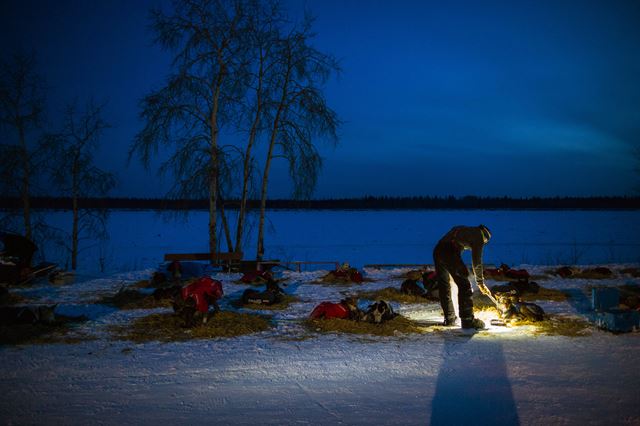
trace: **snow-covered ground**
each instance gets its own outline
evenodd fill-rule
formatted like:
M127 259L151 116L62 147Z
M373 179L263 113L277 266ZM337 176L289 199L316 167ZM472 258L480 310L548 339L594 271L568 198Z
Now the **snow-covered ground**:
M300 298L285 311L271 311L277 328L266 332L229 339L191 341L183 343L135 343L110 339L107 327L112 324L125 324L133 318L159 310L120 311L91 303L100 294L111 294L122 286L150 276L152 268L95 278L85 277L72 285L54 287L43 283L20 292L40 303L58 303L58 313L87 314L92 318L77 329L97 339L80 343L0 347L0 423L7 424L312 424L482 425L486 424L587 425L640 424L640 369L638 363L640 332L617 335L594 329L584 337L539 336L527 327L493 328L476 334L457 330L385 337L327 334L307 335L299 321L321 300L339 300L346 292L400 286L399 270L366 270L368 276L376 280L361 287L325 286L312 283L326 271L283 273L288 278L286 290ZM640 279L620 276L599 281L551 279L539 282L543 287L572 290L575 296L567 302L538 302L548 313L582 316L587 304L586 284L617 285L626 283L640 285ZM441 315L437 305L392 304L397 311L415 320L439 320ZM214 274L224 285L223 309L247 287L233 283L239 274ZM532 274L542 273L548 267L524 265ZM618 271L623 265L608 265Z

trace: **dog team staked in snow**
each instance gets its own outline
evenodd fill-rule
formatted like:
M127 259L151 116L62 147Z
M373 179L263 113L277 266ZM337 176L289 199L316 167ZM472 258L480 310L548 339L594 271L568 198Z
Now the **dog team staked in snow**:
M418 285L416 280L409 279L402 283L401 291L406 294L423 295L440 301L444 317L443 325L451 327L459 324L464 329L485 329L484 321L474 317L471 285L469 271L462 258L463 251L471 250L472 272L479 289L495 304L504 320L521 319L532 321L541 321L545 312L535 304L522 302L515 291L495 297L485 284L482 255L484 246L491 240L491 231L484 225L474 226L455 226L442 237L436 245L433 252L435 271L426 271L423 276L423 289ZM195 317L202 316L201 323L206 323L210 316L219 310L217 301L222 295L222 282L204 277L181 289L176 288L174 294L174 311L183 318L185 325L193 325L199 322ZM357 297L349 296L337 302L325 301L317 305L310 314L309 318L317 320L337 318L378 324L398 316L386 300L378 300L365 310L359 309ZM242 305L254 304L271 305L280 302L284 293L270 271L254 271L245 273L240 282L246 284L265 284L265 290L246 289L240 300ZM365 280L360 272L347 263L343 264L320 279L324 283L361 283ZM455 313L451 291L451 280L458 288L459 322ZM180 263L173 262L168 269L175 277L180 277ZM209 313L209 305L214 307L213 313Z
M423 296L432 300L439 300L444 318L442 325L449 327L460 325L464 329L485 329L484 321L474 317L470 273L462 258L462 252L470 249L472 261L471 270L479 290L495 304L503 320L522 319L533 321L542 321L544 313L539 306L521 301L517 295L523 291L518 284L537 285L528 281L528 277L519 276L511 291L494 295L485 284L482 254L484 246L491 240L491 231L484 225L472 226L455 226L440 239L433 250L435 271L422 270L422 288L418 283L417 277L411 277L402 283L401 292L408 295ZM171 298L174 313L182 319L184 327L192 327L199 324L204 324L220 310L218 302L224 294L221 281L205 276L200 276L186 284L181 284L183 274L181 262L173 261L166 268L175 285L157 289L153 295L156 299ZM338 302L323 301L311 311L309 318L316 320L337 318L379 324L397 317L389 301L378 300L363 310L359 308L357 298L350 296ZM286 294L269 270L256 270L244 274L238 283L265 285L264 290L246 289L239 300L240 305L272 305L282 302ZM25 239L24 244L14 244L21 238L6 235L9 249L16 246L24 247L19 253L11 253L14 257L5 258L3 273L9 279L23 278L29 275L21 253L25 251L28 262L36 247ZM344 263L320 279L322 283L360 284L367 280L358 270ZM457 318L451 291L451 280L458 287L459 319ZM154 273L151 281L165 282L167 278L163 272ZM24 311L14 310L3 312L3 316L25 316ZM527 271L507 270L506 273L523 274ZM493 275L497 271L487 271Z

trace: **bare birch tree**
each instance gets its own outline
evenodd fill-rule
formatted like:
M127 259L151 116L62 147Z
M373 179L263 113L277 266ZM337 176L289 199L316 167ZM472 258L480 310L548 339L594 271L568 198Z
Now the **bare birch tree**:
M90 100L82 112L75 103L68 106L64 118L64 123L62 131L47 138L52 170L53 181L57 184L63 195L71 197L72 207L72 226L69 250L71 257L71 268L76 271L81 240L93 238L103 239L107 238L106 226L107 210L82 208L81 203L83 198L105 196L115 185L114 175L95 166L93 157L103 132L111 126L102 118L104 105L97 105Z
M13 55L8 61L0 63L0 125L5 132L0 145L0 173L3 194L15 194L20 197L22 204L22 218L25 236L33 240L33 230L31 206L31 198L33 190L33 181L38 170L36 166L39 136L34 133L41 125L43 120L45 100L43 78L36 73L35 56L19 53Z
M177 179L168 196L180 198L199 198L205 195L209 201L209 248L211 253L218 252L217 222L219 214L229 251L241 251L245 225L250 183L254 180L255 161L253 151L259 140L265 137L268 151L262 175L261 208L259 231L259 259L263 253L264 208L271 162L276 153L288 159L297 195L309 195L313 189L321 161L314 144L316 138L328 136L334 139L338 120L323 98L321 87L338 65L333 58L309 46L311 20L305 20L302 30L290 31L286 37L282 36L287 26L279 1L237 0L175 0L171 14L153 11L152 24L158 44L173 53L172 72L164 86L143 98L141 116L145 122L144 128L138 133L129 156L137 154L146 166L160 148L174 149L159 171ZM239 189L239 207L234 248L222 200ZM246 144L220 143L220 130L225 127L247 133Z
M327 138L333 142L337 141L336 131L339 123L336 113L328 107L321 89L331 75L339 70L338 63L332 56L319 51L310 45L312 20L306 18L301 29L295 30L279 41L277 54L278 72L278 90L270 105L271 122L269 132L269 144L263 171L260 205L257 252L257 259L261 260L264 255L264 229L268 183L272 160L277 155L276 148L280 147L280 154L288 159L290 174L293 179L295 196L309 196L313 191L321 164L321 160L314 143L316 138Z
M263 128L265 109L270 96L270 92L273 88L273 80L277 78L275 66L276 62L273 54L279 40L279 33L285 21L280 4L274 1L261 7L254 3L254 10L251 16L251 28L247 35L247 43L252 56L251 66L249 70L250 85L246 98L246 107L243 115L246 120L248 129L248 138L243 157L242 182L236 231L235 251L242 251L242 239L244 234L250 183L252 179L254 167L253 149Z
M218 252L217 225L219 197L221 193L220 174L226 157L219 141L220 129L231 122L234 107L245 89L246 45L244 38L247 28L248 1L239 0L174 0L172 12L166 14L159 10L153 10L151 15L152 27L158 44L173 53L172 73L163 87L149 94L143 99L141 116L146 124L136 137L129 155L138 154L145 165L149 165L151 157L161 147L172 147L176 150L161 167L160 172L166 174L170 172L176 181L169 193L170 197L195 198L206 196L209 201L209 252Z

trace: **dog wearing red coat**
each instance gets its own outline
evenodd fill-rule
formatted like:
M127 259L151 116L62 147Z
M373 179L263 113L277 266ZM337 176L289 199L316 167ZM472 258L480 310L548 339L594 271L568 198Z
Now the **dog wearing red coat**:
M342 300L338 303L330 302L323 302L314 308L310 315L310 319L329 319L333 318L359 320L363 317L363 312L357 307L357 298L349 297Z
M364 280L364 278L360 272L356 268L352 268L348 263L344 263L338 268L330 272L320 279L324 282L335 283L354 283L361 284Z
M203 277L182 288L179 295L174 298L173 308L176 313L184 319L185 326L190 327L195 325L197 317L202 317L202 324L206 323L211 315L213 315L220 310L217 302L223 295L222 283L209 277ZM213 313L209 313L210 305L214 308Z

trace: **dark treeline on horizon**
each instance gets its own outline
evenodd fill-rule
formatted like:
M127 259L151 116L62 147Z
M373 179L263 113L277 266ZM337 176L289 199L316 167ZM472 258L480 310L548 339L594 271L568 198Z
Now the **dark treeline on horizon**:
M273 199L267 201L267 209L352 210L385 209L580 209L611 210L624 209L631 210L640 209L640 197L539 197L521 198L499 197L454 196L442 197L419 196L409 197L367 196L358 198L297 200L287 199ZM112 198L84 198L79 201L80 208L91 209L143 209L166 210L207 210L209 200L145 198ZM72 198L60 197L34 197L32 201L32 207L38 209L66 210L72 207ZM0 209L18 208L21 202L20 198L0 197ZM235 200L227 200L224 204L225 208L236 209L240 203ZM258 209L260 200L249 200L248 204L251 209Z

